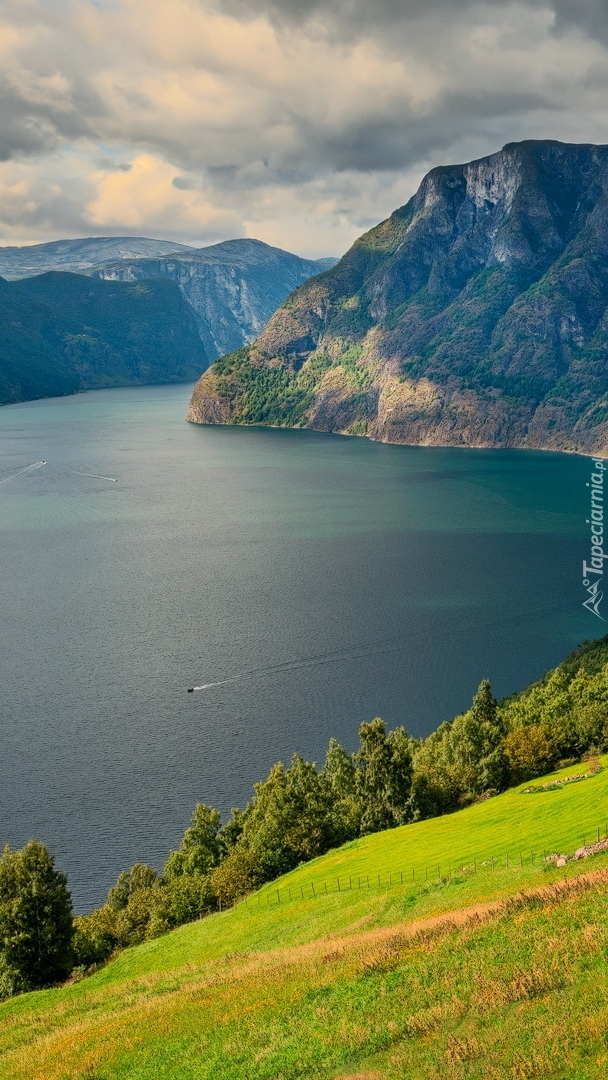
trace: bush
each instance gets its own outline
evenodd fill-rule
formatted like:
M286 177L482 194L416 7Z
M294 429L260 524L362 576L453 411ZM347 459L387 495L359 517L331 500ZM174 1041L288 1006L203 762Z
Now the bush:
M527 726L516 728L505 737L503 746L509 765L512 781L516 783L522 782L547 772L557 763L557 753L547 728L544 724L534 724Z

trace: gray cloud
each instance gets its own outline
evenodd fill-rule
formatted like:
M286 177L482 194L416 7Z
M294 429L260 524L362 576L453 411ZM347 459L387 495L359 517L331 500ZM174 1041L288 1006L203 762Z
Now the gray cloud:
M348 34L364 34L405 25L416 17L460 16L468 9L478 9L507 6L504 0L458 0L457 4L452 0L374 0L374 4L366 0L217 0L217 8L248 21L257 15L266 16L279 24L302 26L314 19L320 24L339 26ZM608 10L605 0L517 0L519 6L540 9L544 8L554 13L559 26L575 26L603 35L608 27Z
M604 103L608 92L607 7L605 0L322 0L183 0L190 18L176 21L166 0L73 1L5 0L3 15L14 31L11 53L0 53L0 221L14 237L21 221L25 238L66 230L162 233L177 239L222 239L222 230L235 223L270 241L324 255L345 248L358 232L405 200L429 166L482 155L519 138L549 137L577 141L608 141L608 123Z

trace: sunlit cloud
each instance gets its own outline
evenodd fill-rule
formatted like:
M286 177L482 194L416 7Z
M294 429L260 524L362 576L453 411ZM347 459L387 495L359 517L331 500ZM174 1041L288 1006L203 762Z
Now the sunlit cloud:
M428 166L482 155L518 138L560 138L573 141L608 142L608 54L604 6L589 0L524 0L518 3L423 0L256 0L5 0L0 18L0 242L29 242L90 232L143 233L203 244L243 233L310 255L340 254L365 227L407 200Z

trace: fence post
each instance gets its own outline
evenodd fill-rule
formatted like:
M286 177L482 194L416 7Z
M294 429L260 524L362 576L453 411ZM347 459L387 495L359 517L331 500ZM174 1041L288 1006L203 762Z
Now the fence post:
M277 891L276 889L278 903L280 904L280 893L278 888Z
M349 877L349 890L352 891L352 877Z
M493 872L495 868L495 861L493 856L492 858L492 868Z
M341 891L340 887L340 883L339 879L337 879L337 883L338 891L339 892Z
M316 894L314 886L314 882L311 882L311 885L313 897L316 897Z

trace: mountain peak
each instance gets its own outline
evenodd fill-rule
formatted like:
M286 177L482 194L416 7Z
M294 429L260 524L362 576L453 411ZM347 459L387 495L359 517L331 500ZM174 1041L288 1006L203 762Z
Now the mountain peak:
M527 446L595 452L608 447L608 147L526 139L475 161L432 169L408 203L359 239L334 268L305 284L279 309L246 356L226 357L203 377L194 393L189 419L201 421L294 423L318 429L363 434L385 441L470 446ZM280 400L261 390L266 365L282 372Z

